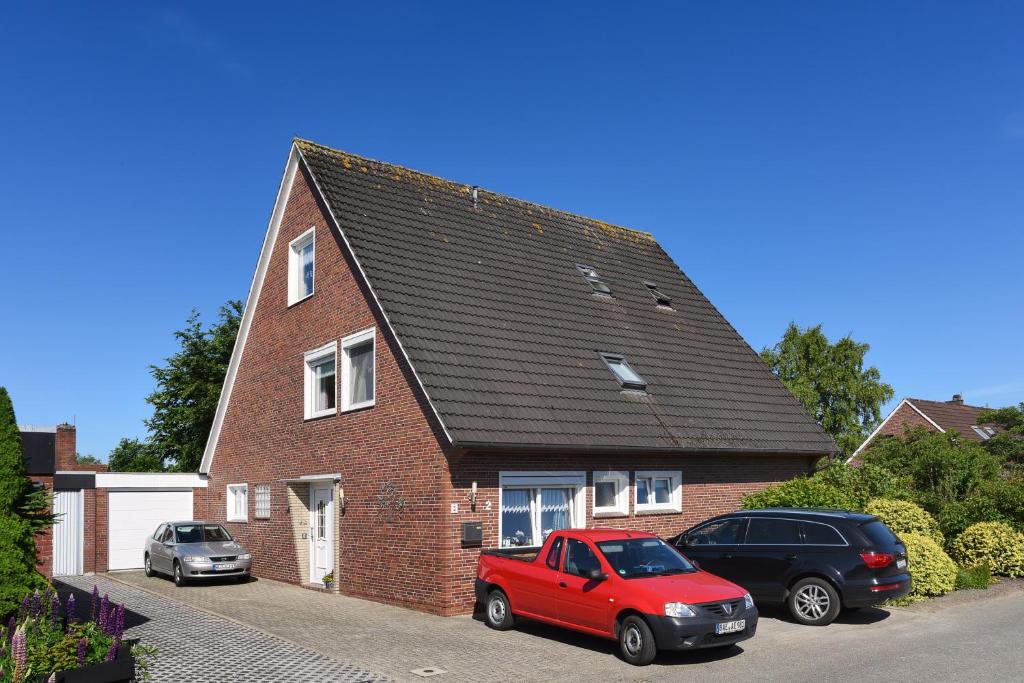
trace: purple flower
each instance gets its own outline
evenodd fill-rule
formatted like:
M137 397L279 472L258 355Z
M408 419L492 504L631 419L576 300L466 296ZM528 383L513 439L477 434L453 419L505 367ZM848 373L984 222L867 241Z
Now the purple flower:
M82 637L79 641L77 649L77 662L79 667L84 666L86 661L87 650L88 642L87 638Z
M59 597L55 594L52 596L51 607L51 623L55 628L60 622L60 608L61 606Z
M93 590L91 595L90 614L90 620L95 621L97 617L97 611L99 604L99 594L98 587L94 584Z
M119 639L123 636L125 620L125 608L123 603L116 608L112 628L112 635L118 639Z
M106 657L106 661L109 662L113 661L116 659L120 643L120 639L116 638L113 642L109 649Z
M15 662L15 671L24 670L26 663L26 636L23 626L17 632L12 640L12 657Z
M28 615L30 602L30 596L26 595L23 600L19 609L18 622L22 620Z
M68 596L66 607L66 615L68 623L75 621L77 617L76 612L76 603L75 598L73 593Z
M16 629L16 618L13 614L8 621L7 632L7 640L10 641L13 636Z
M110 608L109 596L105 593L100 604L99 610L98 623L100 630L107 634L108 628L107 630Z
M40 613L40 601L41 597L37 588L32 594L31 611L31 616L36 619Z

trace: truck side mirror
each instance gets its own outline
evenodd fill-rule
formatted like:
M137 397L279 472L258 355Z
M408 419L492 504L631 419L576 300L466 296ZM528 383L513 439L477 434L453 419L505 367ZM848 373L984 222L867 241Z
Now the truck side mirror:
M592 569L588 574L588 579L599 581L603 581L608 579L608 575L600 569Z

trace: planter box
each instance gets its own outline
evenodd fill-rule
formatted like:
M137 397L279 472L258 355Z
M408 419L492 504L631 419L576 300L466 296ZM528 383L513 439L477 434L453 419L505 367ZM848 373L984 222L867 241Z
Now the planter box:
M139 640L122 641L116 660L109 662L105 662L85 667L57 672L55 679L57 683L126 683L135 679L135 662L130 650ZM42 676L38 680L42 683L48 680L48 676Z

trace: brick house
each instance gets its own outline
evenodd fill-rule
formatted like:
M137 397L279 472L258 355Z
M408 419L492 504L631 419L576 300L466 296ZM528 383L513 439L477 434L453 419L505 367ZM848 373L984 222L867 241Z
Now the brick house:
M552 528L599 525L675 533L708 516L736 508L744 494L807 472L836 446L650 235L298 140L292 146L251 288L200 473L209 477L196 509L225 525L254 551L256 575L318 588L329 573L342 593L447 615L471 611L476 560L481 547L539 544Z
M965 404L961 394L954 394L949 401L936 401L914 398L904 398L889 414L848 459L848 462L853 461L879 439L885 437L902 437L908 427L922 427L932 433L945 433L953 429L963 438L982 443L1003 430L999 425L980 423L978 419L979 414L988 408Z

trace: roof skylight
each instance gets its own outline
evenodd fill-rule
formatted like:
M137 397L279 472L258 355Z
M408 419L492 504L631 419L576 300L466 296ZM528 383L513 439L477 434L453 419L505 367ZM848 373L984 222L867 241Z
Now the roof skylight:
M649 281L644 281L643 283L659 306L671 307L671 298L660 291L659 290L657 284Z
M616 377L623 388L641 391L645 391L647 386L646 381L634 370L630 366L623 355L610 353L601 353L600 355L608 367Z
M604 280L595 269L590 266L582 264L577 264L576 267L580 274L586 279L593 289L595 293L606 296L611 296L612 293L610 288Z

